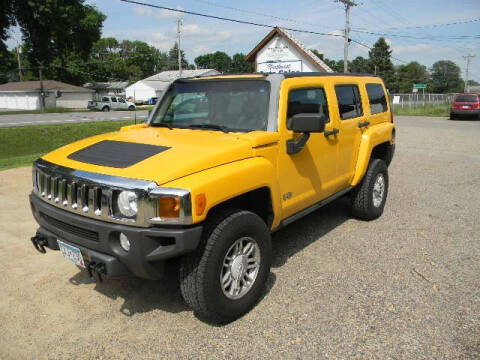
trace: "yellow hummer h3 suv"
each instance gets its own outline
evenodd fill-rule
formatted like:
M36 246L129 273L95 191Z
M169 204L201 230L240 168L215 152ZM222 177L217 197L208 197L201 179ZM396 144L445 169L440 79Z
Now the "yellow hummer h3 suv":
M33 190L30 196L32 212L40 227L31 241L37 250L61 250L63 256L86 270L97 279L133 274L142 278L160 279L167 259L181 257L180 277L181 291L186 302L199 316L214 322L229 322L248 312L262 295L272 262L271 233L349 192L354 216L368 220L378 218L383 212L388 190L388 166L393 156L395 133L392 114L384 84L378 76L326 73L289 73L236 75L181 79L173 81L144 124L124 127L119 131L88 138L60 148L38 159L33 165Z

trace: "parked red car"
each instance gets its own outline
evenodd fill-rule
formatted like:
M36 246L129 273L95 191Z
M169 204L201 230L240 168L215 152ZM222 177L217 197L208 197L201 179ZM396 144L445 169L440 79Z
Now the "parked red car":
M461 116L475 116L476 118L480 118L480 98L478 94L460 94L455 97L450 110L450 121Z

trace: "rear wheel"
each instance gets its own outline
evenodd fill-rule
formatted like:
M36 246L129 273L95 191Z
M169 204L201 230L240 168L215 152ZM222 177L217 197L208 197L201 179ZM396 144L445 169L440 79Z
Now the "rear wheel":
M246 313L255 306L262 293L270 271L271 261L271 245L269 229L261 218L252 212L232 209L220 213L216 213L206 224L201 244L196 251L183 257L180 273L182 295L186 302L200 318L217 323L226 323L232 321Z
M354 215L359 218L366 220L372 220L381 216L384 208L388 192L388 173L387 166L383 160L377 159L373 159L370 163L367 171L361 183L356 186L352 192L352 210Z
M104 106L102 109L103 112L107 112L111 110L110 109L108 106Z
M450 114L449 120L450 118L450 120L454 120L455 119L453 114L451 112Z

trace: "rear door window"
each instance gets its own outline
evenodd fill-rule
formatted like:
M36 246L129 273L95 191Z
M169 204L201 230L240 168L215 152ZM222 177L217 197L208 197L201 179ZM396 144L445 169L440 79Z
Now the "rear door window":
M370 104L371 114L375 114L385 112L388 110L387 102L385 93L382 86L379 84L366 84L366 88Z
M110 102L110 99L107 97L102 97L102 102Z
M321 88L305 88L290 91L289 95L288 102L287 118L290 118L296 114L303 113L307 113L324 114L329 122L328 106L324 90Z
M111 100L113 102L117 102L117 99L114 97L112 97Z
M335 88L341 119L344 120L358 117L363 115L363 111L362 107L360 94L357 85L336 85Z

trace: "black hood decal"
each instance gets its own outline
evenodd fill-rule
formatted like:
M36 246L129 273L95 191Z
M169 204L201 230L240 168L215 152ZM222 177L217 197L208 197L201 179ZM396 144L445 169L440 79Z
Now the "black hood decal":
M170 149L169 147L127 142L105 140L74 152L67 157L72 160L103 166L119 168L126 168L157 154Z

